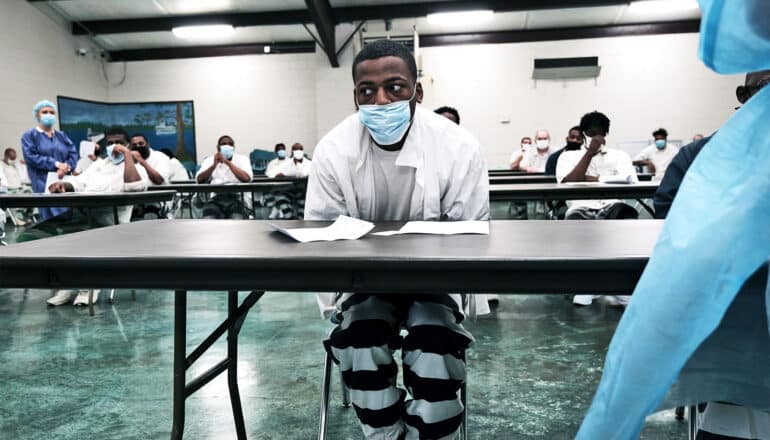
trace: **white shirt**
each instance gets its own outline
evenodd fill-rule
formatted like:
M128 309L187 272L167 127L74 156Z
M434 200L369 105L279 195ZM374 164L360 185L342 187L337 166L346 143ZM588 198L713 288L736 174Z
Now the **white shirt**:
M628 154L620 150L607 148L605 146L604 150L594 156L591 160L585 175L596 177L604 176L606 177L613 176L630 177L633 182L638 182L635 169ZM559 157L557 162L556 173L557 182L562 182L565 177L571 172L586 153L588 148L584 147L578 150L564 151ZM616 200L578 200L567 202L569 210L580 209L584 208L591 209L600 209L611 204L619 202Z
M189 180L189 175L186 168L184 166L178 159L174 158L170 158L169 161L170 176L168 180L171 181L180 181Z
M312 168L312 163L309 159L305 158L300 162L298 163L292 158L287 158L282 161L274 171L276 173L272 177L278 174L282 174L287 177L307 177L310 175Z
M90 158L86 156L87 157L81 157L76 164L75 173L80 174L82 174L93 162Z
M408 190L409 208L399 220L487 220L489 216L489 194L487 169L478 142L467 130L443 117L417 106L413 121L403 146L395 160L394 166L414 169L414 185ZM386 203L382 202L383 195L378 190L376 165L379 155L373 154L371 136L359 120L358 114L352 114L323 137L314 151L314 164L309 178L305 206L305 220L335 220L340 214L371 221L377 219L379 212ZM318 301L322 313L330 313L334 308L333 295L319 294ZM487 307L485 295L474 295L475 306L479 313ZM460 295L451 294L452 298L460 304ZM407 195L395 192L397 200ZM339 300L344 301L350 294L345 293Z
M209 183L214 184L239 183L241 182L232 171L229 166L223 163L218 163L211 175ZM246 156L235 153L230 161L237 167L241 169L250 176L252 175L250 160ZM196 175L196 179L202 172L207 170L213 165L214 161L213 155L205 159L201 165L201 167Z
M0 179L4 178L5 184L0 183L0 187L7 187L11 189L19 189L22 185L22 181L21 176L15 164L11 165L5 163L4 161L0 160Z
M5 167L1 166L0 167L0 187L4 190L9 187L9 184L6 176L3 169ZM1 160L0 163L4 163Z
M19 173L21 180L22 185L31 185L31 182L28 174L26 165L20 161L16 162L16 167Z
M550 148L544 152L540 152L535 147L524 154L524 157L519 165L520 169L530 172L544 172L549 154L550 154Z
M150 156L145 160L149 166L153 168L163 179L162 184L166 184L169 182L171 173L170 164L170 159L164 153L150 149ZM156 185L150 179L149 183L152 187Z
M76 192L96 193L115 192L134 192L145 191L150 183L145 169L140 166L135 166L141 180L134 182L124 182L124 175L125 161L115 165L110 159L102 158L96 160L84 173L74 177L69 181ZM104 225L113 223L113 215L112 208L102 208L94 210L97 223ZM129 223L133 206L119 206L118 211L119 223Z
M634 161L647 160L651 160L655 168L655 180L662 179L669 164L678 152L678 148L668 143L664 149L658 149L655 145L651 145L643 149L634 159Z
M275 158L268 163L265 173L266 177L271 178L275 178L279 172L281 168L288 159L284 158L285 159Z

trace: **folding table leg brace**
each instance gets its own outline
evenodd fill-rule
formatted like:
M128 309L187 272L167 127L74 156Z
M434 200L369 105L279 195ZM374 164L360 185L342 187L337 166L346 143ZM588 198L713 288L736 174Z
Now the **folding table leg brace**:
M174 341L173 394L173 419L171 439L183 439L185 412L185 400L195 392L226 370L228 374L228 384L237 437L239 440L246 439L245 427L237 380L237 351L238 335L248 311L263 296L264 292L251 292L239 306L237 291L228 291L228 318L223 322L187 357L186 352L186 330L187 290L176 290L175 296ZM223 360L187 384L185 374L192 364L227 331L227 358Z

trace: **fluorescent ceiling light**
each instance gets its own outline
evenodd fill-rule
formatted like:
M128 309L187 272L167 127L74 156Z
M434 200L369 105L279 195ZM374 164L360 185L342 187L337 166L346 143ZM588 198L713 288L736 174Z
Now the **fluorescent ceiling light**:
M196 26L188 26L176 27L172 29L173 34L178 38L189 39L204 39L225 37L234 33L234 29L232 25L200 25Z
M490 21L493 17L493 11L489 10L477 10L473 11L452 12L427 14L427 20L430 24L439 25L462 25L475 24Z
M629 6L629 10L634 12L649 13L660 13L693 10L699 8L697 0L645 0L641 1L634 1Z

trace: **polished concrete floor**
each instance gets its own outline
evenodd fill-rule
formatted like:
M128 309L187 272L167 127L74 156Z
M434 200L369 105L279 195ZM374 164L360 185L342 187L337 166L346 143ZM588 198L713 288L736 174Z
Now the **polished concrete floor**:
M138 291L134 302L129 292L119 291L114 305L101 299L92 318L86 308L45 306L47 291L0 290L0 439L166 439L170 430L173 332L173 294L168 291ZM622 312L599 304L575 309L565 297L557 295L505 296L493 317L466 322L477 340L469 353L469 430L471 439L568 439L574 436L600 377L603 358L613 331ZM323 354L320 342L331 326L319 317L313 294L269 293L253 308L244 324L240 341L239 380L249 439L310 439L316 436ZM234 439L234 430L225 378L221 376L187 401L186 439ZM188 351L225 317L226 294L218 292L192 292L188 301ZM334 390L329 439L361 439L352 410L340 407L337 376L333 379ZM671 411L649 417L642 439L686 439L685 423L675 421ZM225 341L220 341L193 369L193 375L216 363L225 353Z

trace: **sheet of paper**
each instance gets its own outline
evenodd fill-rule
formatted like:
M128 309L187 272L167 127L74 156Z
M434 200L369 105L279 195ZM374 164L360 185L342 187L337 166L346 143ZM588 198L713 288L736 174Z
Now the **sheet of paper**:
M369 222L345 216L340 216L332 225L321 228L299 228L289 229L283 228L276 224L271 223L270 226L274 229L300 242L347 240L355 240L365 235L374 228L374 224Z
M61 179L58 178L58 174L55 172L49 172L47 175L45 187L45 193L50 193L49 189L48 191L49 186L55 182L60 181L67 182L75 178L73 177L75 176L67 175L66 175Z
M614 176L599 176L599 182L603 183L624 184L633 184L635 179L631 176L612 175Z
M406 234L422 234L445 235L472 234L478 234L489 235L489 222L485 221L447 221L443 222L433 221L413 221L407 223L400 229L396 231L386 231L375 233L372 235L387 236Z
M84 140L80 142L79 150L80 158L83 158L94 153L96 147L96 143Z

